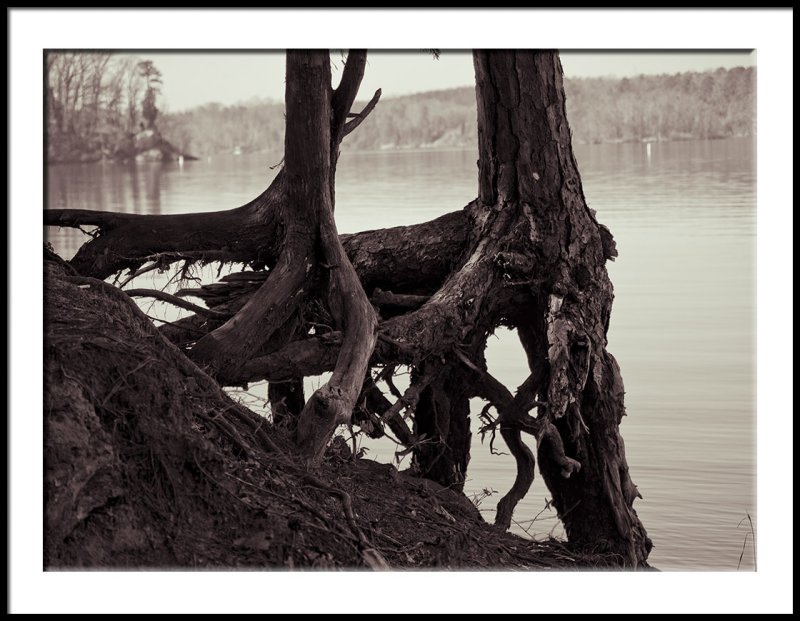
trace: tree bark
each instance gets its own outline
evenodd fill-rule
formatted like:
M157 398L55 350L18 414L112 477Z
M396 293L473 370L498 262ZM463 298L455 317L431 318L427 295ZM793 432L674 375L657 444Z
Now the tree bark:
M355 54L337 93L331 93L330 61L327 52L290 52L287 57L285 174L287 178L287 199L291 214L287 226L287 238L283 255L287 268L298 276L297 283L282 274L277 284L282 287L288 282L294 287L290 296L298 296L303 284L318 264L316 257L320 256L329 309L337 327L342 333L342 344L331 379L312 395L298 416L297 439L299 450L310 463L318 463L336 426L349 421L375 345L377 321L375 313L341 244L333 216L333 175L345 119L355 97L364 69L361 54ZM235 327L231 332L223 335L222 342L229 343L233 336L241 338L242 330ZM275 311L271 307L267 313L261 312L257 320L263 326L265 317L272 321ZM252 355L259 343L238 359L240 368ZM244 315L257 298L258 292L236 317ZM286 295L276 296L288 308ZM274 325L283 324L282 316L278 315ZM292 310L297 307L297 300L290 300ZM259 334L261 343L270 335ZM270 277L260 291L270 284Z
M619 555L625 563L634 566L644 563L652 545L632 505L638 493L630 478L619 427L624 412L624 392L619 367L606 348L613 289L604 264L616 255L611 237L587 206L571 145L571 135L566 116L561 64L556 52L474 52L478 102L480 202L495 209L518 211L527 239L523 274L516 274L541 282L534 294L547 302L539 313L516 319L534 372L539 364L545 367L545 380L537 389L544 415L559 433L542 435L538 449L539 465L571 542ZM563 454L580 462L580 471L565 472Z

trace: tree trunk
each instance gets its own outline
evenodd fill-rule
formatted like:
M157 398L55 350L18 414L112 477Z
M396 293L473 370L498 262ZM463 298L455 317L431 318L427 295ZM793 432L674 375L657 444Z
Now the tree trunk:
M276 284L281 288L288 281L294 289L288 295L275 296L281 302L278 308L295 310L303 284L317 265L316 257L320 256L326 273L323 279L327 293L327 303L335 324L342 334L342 344L331 379L313 394L298 416L297 438L299 450L312 463L319 462L336 426L349 421L375 345L377 322L375 313L341 244L333 217L333 177L345 120L363 75L362 54L355 54L335 95L331 93L330 59L327 52L287 52L287 63L285 172L287 179L287 201L292 216L288 218L286 242L279 266L285 257L285 266L300 279L297 283L282 275ZM248 307L270 283L271 277L236 317L247 315ZM263 309L255 322L273 321L274 308L265 313ZM239 369L258 347L248 347L244 356L237 359ZM241 330L235 328L223 337L226 343L233 337L241 340ZM261 343L272 335L260 333ZM284 322L275 320L275 328Z
M543 405L539 415L554 424L558 434L543 434L538 449L540 467L570 541L620 555L628 565L645 563L651 544L631 504L638 493L629 476L619 425L624 414L624 392L619 367L606 349L613 290L604 262L616 255L611 237L587 206L572 149L558 54L505 51L474 53L478 102L480 202L495 209L519 211L521 224L527 222L529 277L541 281L535 295L545 302L536 313L517 319L533 373L543 365L545 381L535 389ZM567 471L563 465L563 454L580 462L580 471Z
M283 382L272 382L268 384L268 399L270 403L273 423L279 425L292 426L305 405L304 385L302 379L291 379Z
M308 294L307 280L315 275L317 247L320 233L319 227L322 214L332 210L330 137L331 103L329 58L326 53L287 52L285 164L283 170L286 186L286 201L280 218L285 224L283 247L277 261L268 278L247 302L244 307L223 325L200 339L190 353L191 357L208 368L213 375L225 379L238 374L239 370L275 332L284 326Z
M470 398L473 393L469 374L456 367L451 373L432 382L421 394L415 410L414 423L414 435L419 439L413 454L413 462L416 469L421 475L459 492L463 491L470 455L471 434L470 429Z

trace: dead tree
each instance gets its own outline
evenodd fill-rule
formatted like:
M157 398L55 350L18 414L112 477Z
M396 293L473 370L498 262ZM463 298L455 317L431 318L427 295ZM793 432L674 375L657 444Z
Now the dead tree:
M423 475L460 490L463 486L470 448L469 399L477 395L487 401L481 433L500 433L517 461L517 480L498 506L496 523L507 529L517 502L527 493L534 476L535 457L521 440L523 432L535 436L540 469L571 543L618 556L620 564L635 566L645 563L651 544L632 504L639 494L630 477L619 426L624 410L621 371L605 346L614 292L604 264L616 256L613 238L587 205L572 150L559 57L555 52L507 51L474 53L479 136L479 189L477 198L462 209L423 224L338 236L334 220L334 180L340 142L375 108L380 90L360 114L350 113L366 64L366 53L351 50L338 88L331 91L327 52L288 52L285 163L271 185L253 201L236 209L204 214L145 216L73 210L47 211L45 224L96 227L95 237L81 248L69 264L84 276L106 278L127 269L134 273L177 262L242 262L251 269L223 278L223 282L177 292L202 298L208 308L161 330L224 386L268 380L273 409L296 423L298 451L311 463L318 462L337 424L353 421L372 434L391 433L414 454L414 465ZM530 375L514 394L490 374L483 355L488 336L499 326L515 328L528 358ZM306 401L302 393L302 378L332 370L332 378ZM409 389L400 394L390 378L405 366L413 370ZM375 386L388 381L394 402Z

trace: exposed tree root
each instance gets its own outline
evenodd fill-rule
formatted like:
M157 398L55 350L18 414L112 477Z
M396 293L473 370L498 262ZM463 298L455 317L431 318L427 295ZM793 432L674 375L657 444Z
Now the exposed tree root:
M181 290L176 296L133 289L130 295L146 294L197 313L161 328L160 333L225 386L267 379L274 413L296 431L297 446L304 460L318 466L337 425L359 423L373 436L389 432L414 455L414 468L444 485L461 489L469 457L469 399L480 395L499 413L482 431L499 431L517 462L515 484L499 504L495 523L508 529L516 506L532 484L536 458L522 441L523 431L536 437L539 467L572 543L598 549L634 567L645 563L651 544L632 505L638 492L629 475L619 425L624 412L622 379L615 361L606 349L613 290L604 264L617 255L612 236L587 206L571 148L558 55L550 52L475 52L480 157L479 196L465 208L423 224L339 236L334 222L334 178L341 140L364 120L380 98L380 90L360 113L350 112L366 65L366 52L353 50L348 57L339 87L332 92L327 55L292 51L287 58L287 134L284 167L263 194L238 209L213 213L151 217L68 210L45 212L47 225L98 227L68 266L81 275L104 278L128 269L133 276L177 262L242 262L250 269L223 277L222 282ZM487 337L500 325L516 328L530 364L530 376L514 395L488 371L483 355ZM205 418L244 456L252 454L251 438L268 447L270 439L244 415L234 427L229 418ZM401 364L411 368L412 384L402 395L395 388L393 404L378 388L371 372L380 368L386 382ZM371 549L354 523L350 497L337 492L361 553ZM302 378L331 371L331 379L305 401ZM184 301L188 295L202 298L208 309ZM380 552L361 559L380 567ZM404 418L413 416L413 431Z

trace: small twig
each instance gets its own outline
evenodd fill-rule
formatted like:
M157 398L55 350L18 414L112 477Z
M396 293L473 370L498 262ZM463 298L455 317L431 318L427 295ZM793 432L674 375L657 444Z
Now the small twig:
M535 537L532 533L531 535L530 529L532 528L532 524L527 527L523 526L522 523L515 521L512 516L511 521L520 528L532 539Z
M164 324L172 326L178 329L193 332L197 334L206 334L207 331L198 329L192 326L186 325L180 325L174 322L172 322L147 314L146 315L149 319L160 322Z
M739 559L738 558L737 568L737 572L740 568L741 564L745 550L747 541L750 534L751 533L747 532L744 539L742 548Z
M757 569L756 543L754 530L751 517L747 511L746 513L747 517L746 518L749 522L750 530L745 536L741 552L737 566L737 571L739 570L743 557L746 546L748 535L752 536L754 553L753 551L754 565L754 569ZM745 518L743 518L736 527L738 528L744 522Z
M378 373L373 381L375 383L385 380L393 375L397 365L390 364L386 364Z
M327 324L318 322L309 321L305 324L315 328L315 334L319 334L316 332L316 328L320 327L323 328L329 332L334 332L335 330L333 327Z
M545 499L545 505L543 509L531 520L531 522L535 522L539 516L547 510L551 510L551 501L547 499Z
M141 268L137 270L132 273L123 281L118 285L121 288L123 288L133 280L139 276L159 268L161 266L158 262L154 262L149 265Z
M398 446L406 447L407 445L391 435L385 428L383 431L385 437Z
M85 230L82 226L78 225L74 228L78 228L84 235L91 237L93 239L95 239L100 233L100 229L99 227L90 231Z
M224 313L199 306L174 295L161 291L149 289L130 289L123 292L132 297L150 297L196 313L197 314L216 319L227 319L232 316L228 313Z
M581 500L577 500L575 504L562 514L560 517L564 517L568 515L581 504Z

